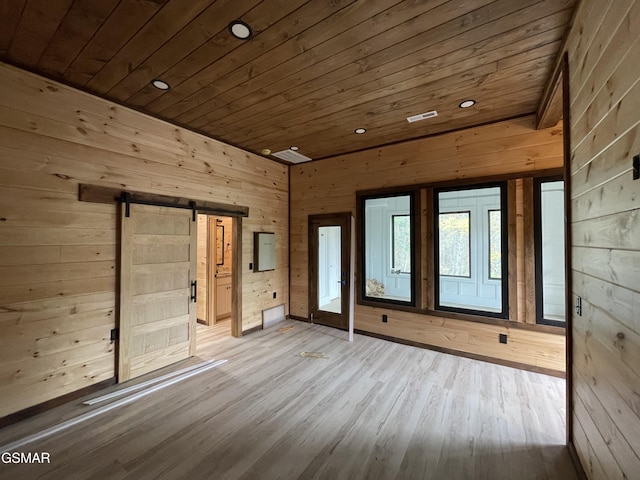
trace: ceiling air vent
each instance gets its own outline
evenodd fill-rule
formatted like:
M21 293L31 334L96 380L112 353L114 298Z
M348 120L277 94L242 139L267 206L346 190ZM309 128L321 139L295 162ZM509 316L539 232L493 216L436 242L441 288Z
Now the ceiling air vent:
M433 110L435 111L431 111L424 113L408 117L407 120L410 123L438 116L437 111Z
M272 155L280 159L294 163L300 163L305 162L313 160L312 159L295 151L289 149L273 153Z

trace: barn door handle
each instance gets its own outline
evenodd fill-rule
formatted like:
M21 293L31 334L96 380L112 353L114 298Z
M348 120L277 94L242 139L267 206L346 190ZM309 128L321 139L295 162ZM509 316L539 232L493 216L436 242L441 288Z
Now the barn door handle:
M197 302L197 281L192 281L191 284L191 295L190 297L191 301L196 302Z

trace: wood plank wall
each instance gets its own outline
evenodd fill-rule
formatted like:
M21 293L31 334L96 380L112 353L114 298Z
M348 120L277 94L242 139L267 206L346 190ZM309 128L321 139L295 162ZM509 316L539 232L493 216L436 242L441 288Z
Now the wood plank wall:
M582 0L566 47L569 59L571 164L572 265L573 269L572 294L582 298L583 316L573 315L573 442L589 479L638 478L640 469L640 180L633 180L632 158L640 152L640 0Z
M355 192L360 190L533 171L561 167L563 163L561 126L539 131L535 131L533 115L518 119L399 144L291 167L291 238L291 315L308 318L308 262L307 217L311 214L351 211L355 214L356 204ZM355 327L361 330L474 354L560 371L565 370L564 347L564 336L522 329L500 327L486 324L356 305ZM509 333L509 345L498 344L498 333ZM381 323L381 314L388 314L389 323Z
M288 295L288 167L207 138L12 67L0 64L0 399L0 417L96 383L114 376L114 346L109 340L110 330L115 327L116 271L116 206L78 202L78 183L86 183L249 206L249 217L243 219L242 306L243 331L261 324L261 310L281 303ZM277 232L277 271L256 274L249 270L253 248L253 230Z

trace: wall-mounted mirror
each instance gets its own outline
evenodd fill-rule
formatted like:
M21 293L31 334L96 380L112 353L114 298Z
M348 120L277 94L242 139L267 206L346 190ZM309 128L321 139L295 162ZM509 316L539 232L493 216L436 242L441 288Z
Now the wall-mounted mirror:
M267 232L254 232L254 272L274 270L276 266L275 234Z

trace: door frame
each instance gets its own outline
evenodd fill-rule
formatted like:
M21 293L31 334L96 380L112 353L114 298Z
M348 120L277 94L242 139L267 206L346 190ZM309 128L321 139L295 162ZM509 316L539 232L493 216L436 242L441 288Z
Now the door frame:
M216 298L215 291L215 277L216 257L215 253L217 234L215 221L218 216L212 215L207 215L207 291L207 322L209 326L216 324L215 307Z
M231 336L238 338L242 336L242 297L241 293L242 273L242 216L235 216L224 213L204 212L207 216L207 258L208 262L207 273L207 318L209 325L215 325L217 321L215 311L215 286L216 288L215 269L215 250L216 246L215 241L217 234L215 230L215 219L218 217L227 217L231 218L232 225L231 232L231 243L233 247L231 258ZM214 224L212 229L211 227L212 219Z
M574 391L573 364L573 328L572 241L571 224L572 220L571 209L571 148L570 93L569 68L569 61L568 52L565 51L562 56L560 69L562 94L563 130L563 146L564 190L565 228L564 232L565 238L565 348L566 360L565 364L566 372L566 439L571 451L575 451L573 444L574 429L573 418Z
M309 315L313 322L341 329L348 330L351 315L352 293L352 264L351 259L353 255L352 248L352 212L339 212L337 213L317 214L308 216L308 295ZM341 288L341 315L319 310L318 301L317 267L318 259L318 245L317 228L323 226L338 226L342 227L341 244L341 269L343 281ZM319 317L323 322L315 322ZM322 317L317 316L322 311Z

